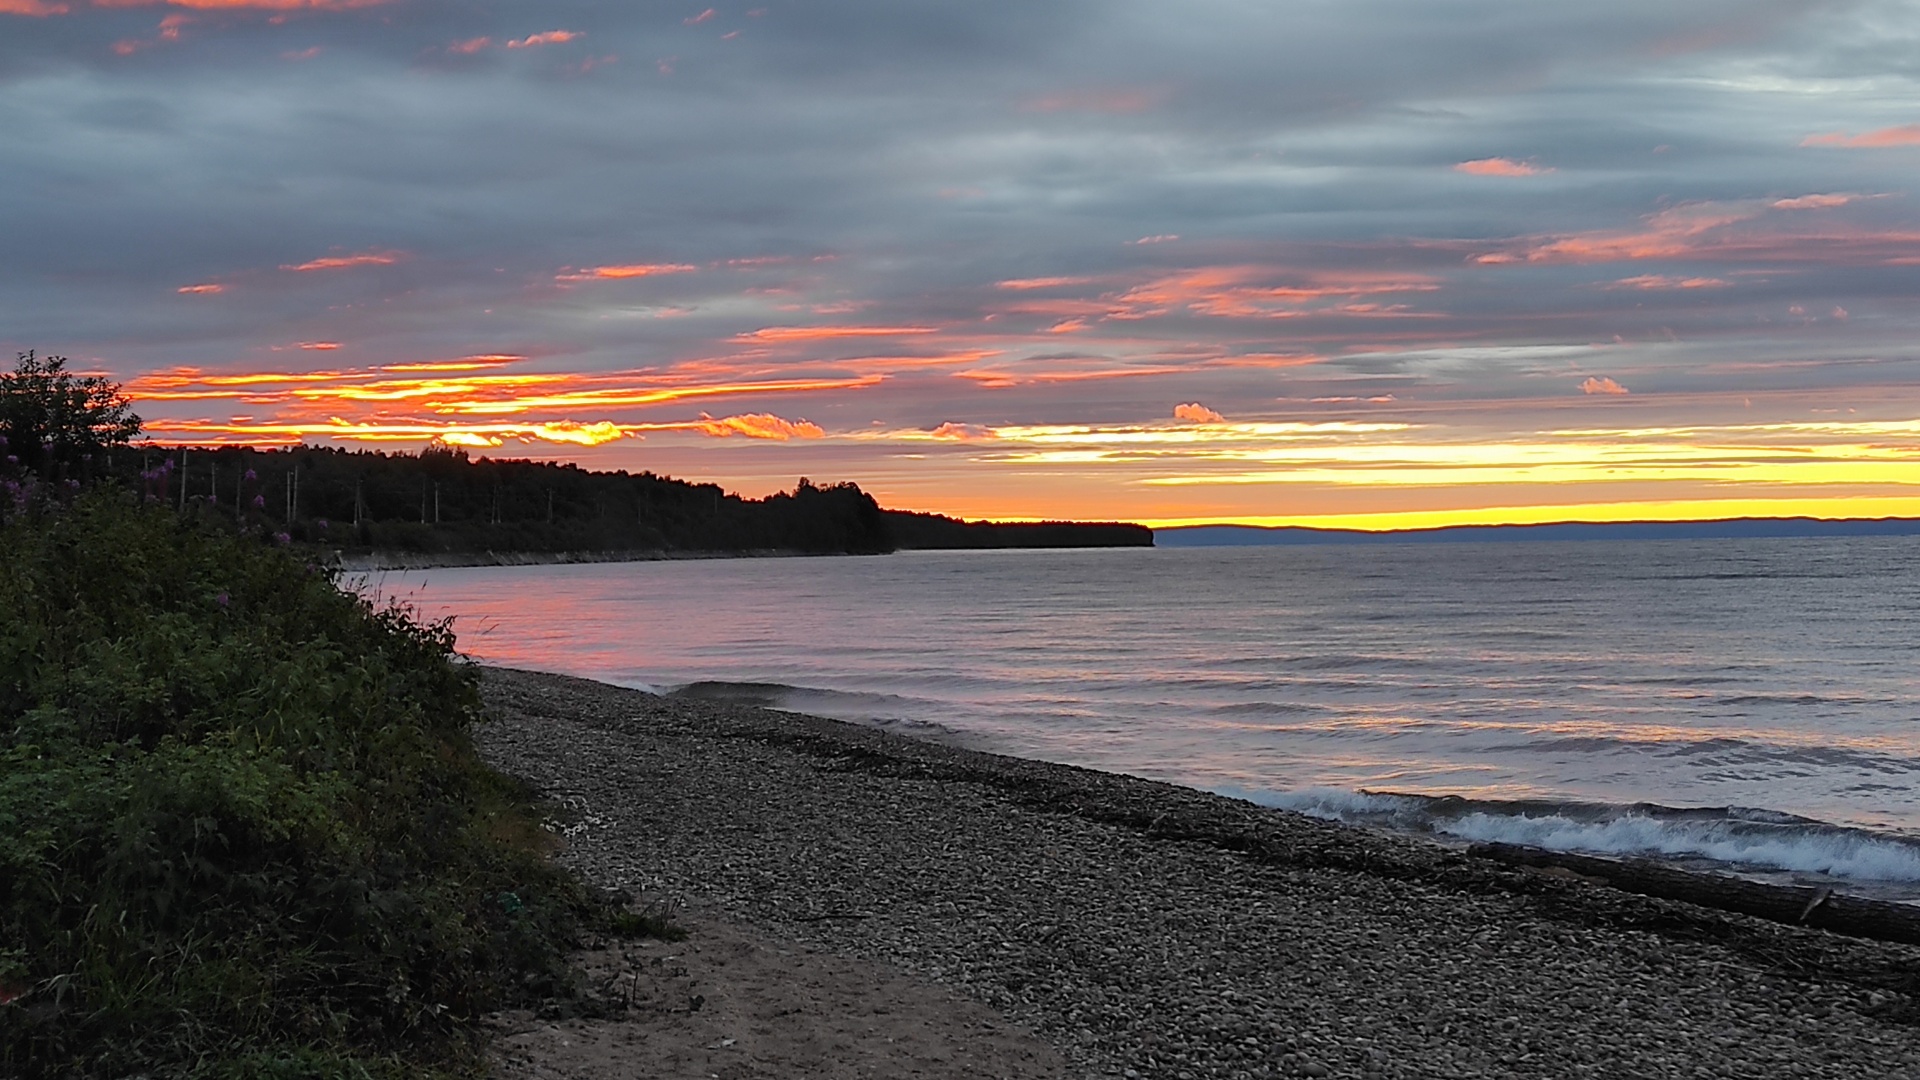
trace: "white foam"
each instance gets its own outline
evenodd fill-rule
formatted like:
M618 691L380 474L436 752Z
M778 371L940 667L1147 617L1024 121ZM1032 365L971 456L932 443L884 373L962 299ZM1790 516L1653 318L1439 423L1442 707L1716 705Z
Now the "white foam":
M1386 819L1426 819L1426 801L1415 797L1364 792L1328 787L1313 787L1293 791L1249 793L1238 795L1261 805L1298 812L1315 817L1350 822Z
M1432 822L1433 831L1471 841L1516 843L1556 850L1650 857L1699 857L1733 865L1773 870L1820 873L1849 880L1892 882L1920 882L1920 849L1902 843L1847 833L1786 828L1760 831L1723 821L1667 820L1631 814L1603 821L1580 821L1556 815L1534 816L1475 813Z

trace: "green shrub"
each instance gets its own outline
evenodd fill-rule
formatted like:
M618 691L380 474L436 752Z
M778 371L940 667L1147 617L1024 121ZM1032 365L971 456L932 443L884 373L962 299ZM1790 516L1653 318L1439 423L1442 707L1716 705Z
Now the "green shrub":
M89 492L64 511L20 515L0 528L0 1076L407 1076L468 1060L460 1023L515 996L564 988L563 947L596 908L585 888L547 863L543 833L522 790L480 764L465 734L479 712L475 675L455 657L448 625L419 623L401 608L375 609L289 548L138 507L123 492Z

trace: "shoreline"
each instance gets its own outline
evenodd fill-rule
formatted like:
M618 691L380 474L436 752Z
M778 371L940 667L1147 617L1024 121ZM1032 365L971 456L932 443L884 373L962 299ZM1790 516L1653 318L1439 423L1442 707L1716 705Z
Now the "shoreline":
M345 573L365 573L452 568L500 567L757 558L811 558L844 557L839 553L823 554L784 549L756 549L740 551L677 551L655 550L623 551L413 553L401 552L378 552L354 554L333 553L332 564Z
M1439 847L1147 780L990 754L799 714L664 698L570 677L487 668L485 692L496 719L475 736L491 760L583 814L563 858L598 884L683 900L702 918L888 965L990 1005L1051 1043L1076 1075L1213 1076L1676 1076L1777 1075L1920 1077L1920 949L1848 938L1616 891L1564 874L1510 867Z

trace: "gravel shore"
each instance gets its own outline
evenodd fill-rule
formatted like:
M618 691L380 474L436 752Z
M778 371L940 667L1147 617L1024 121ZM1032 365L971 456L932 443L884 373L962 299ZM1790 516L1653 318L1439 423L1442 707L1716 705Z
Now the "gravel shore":
M1920 1078L1920 949L1867 942L1664 902L1151 781L992 755L798 714L668 699L560 676L488 668L484 690L494 717L476 736L489 760L573 808L566 860L598 884L684 902L694 914L915 975L994 1008L1052 1044L1072 1076L1176 1078L1741 1077Z

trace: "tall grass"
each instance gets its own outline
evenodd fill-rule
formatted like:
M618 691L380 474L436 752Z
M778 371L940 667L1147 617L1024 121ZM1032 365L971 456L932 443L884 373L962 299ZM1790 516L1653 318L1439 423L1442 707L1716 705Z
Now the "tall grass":
M514 996L551 991L567 978L559 953L595 906L585 889L546 862L537 816L518 790L478 761L465 733L479 713L475 676L454 656L451 629L368 604L288 547L137 505L108 490L0 524L0 1076L411 1076L468 1061L461 1023Z

